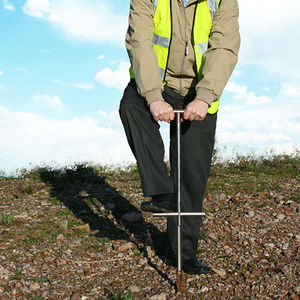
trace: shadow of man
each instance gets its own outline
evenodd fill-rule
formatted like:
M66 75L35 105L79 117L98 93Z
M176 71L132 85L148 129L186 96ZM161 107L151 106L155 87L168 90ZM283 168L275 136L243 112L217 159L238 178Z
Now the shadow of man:
M55 197L71 210L74 216L85 223L89 224L92 234L99 238L106 238L110 240L125 240L134 243L140 252L147 258L148 264L156 270L160 276L167 280L173 285L167 274L163 273L151 260L147 251L147 246L153 247L155 252L161 259L165 259L166 233L161 231L154 225L145 221L141 215L139 222L124 222L121 217L128 212L140 213L139 209L128 200L121 195L117 190L108 183L108 178L113 180L121 184L132 185L133 176L135 181L140 180L137 172L131 174L127 171L116 173L100 167L99 169L83 164L78 164L70 168L50 170L46 168L38 168L41 180L51 187L51 197Z

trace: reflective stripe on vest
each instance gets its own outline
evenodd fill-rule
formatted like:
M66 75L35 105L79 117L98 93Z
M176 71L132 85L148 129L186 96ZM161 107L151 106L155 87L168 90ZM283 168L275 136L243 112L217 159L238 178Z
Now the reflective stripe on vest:
M169 50L171 42L172 32L172 0L153 0L154 18L154 24L153 47L156 53L159 71L159 75L163 82L165 78L169 55ZM193 45L195 56L197 70L199 81L202 76L202 69L203 55L208 48L208 42L214 16L218 8L220 0L207 0L205 1L199 1L196 8L193 29ZM207 113L213 114L217 112L219 104L219 100L213 102ZM130 73L131 77L135 77L134 76L131 68Z

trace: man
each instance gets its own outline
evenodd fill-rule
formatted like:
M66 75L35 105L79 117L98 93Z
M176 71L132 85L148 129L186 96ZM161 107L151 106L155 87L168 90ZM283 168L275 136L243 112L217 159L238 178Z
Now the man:
M238 4L236 0L131 0L128 31L126 37L126 46L131 64L131 80L124 92L119 111L129 144L137 160L144 197L152 197L152 201L142 202L141 210L152 212L166 211L176 209L176 127L173 108L184 109L181 138L181 187L182 211L202 211L203 199L212 157L219 99L228 80L237 62L240 40L238 20ZM212 271L209 267L198 261L196 257L197 244L202 220L201 217L187 217L182 219L182 267L186 273L206 273ZM164 162L164 147L159 131L158 121L170 122L170 150L171 178ZM172 256L177 257L177 218L168 218L167 231Z

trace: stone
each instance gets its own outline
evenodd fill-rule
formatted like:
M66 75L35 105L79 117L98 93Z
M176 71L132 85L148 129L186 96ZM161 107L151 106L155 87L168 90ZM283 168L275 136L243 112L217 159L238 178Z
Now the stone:
M70 300L81 300L81 297L77 294L73 294L70 298Z
M140 213L134 212L130 212L125 214L121 217L121 220L129 223L134 223L139 221L142 220L142 215Z
M148 256L150 258L155 256L155 252L152 250L151 246L146 246L147 257Z
M276 246L275 245L274 243L266 243L265 242L264 247L268 249L272 249Z
M293 289L295 293L300 294L300 286L295 286Z
M223 269L213 269L213 271L221 277L226 277L226 271Z
M216 234L212 233L210 233L209 232L208 237L216 241L217 239L217 238Z
M40 285L36 282L31 282L29 287L30 291L36 291L40 289Z
M200 292L204 293L209 291L208 287L204 286L203 286L200 291Z
M140 288L136 286L129 286L127 289L132 292L140 292Z
M227 196L223 193L222 192L219 196L220 199L225 199L226 197Z
M58 242L64 240L64 235L63 234L59 234L56 239Z
M279 214L275 217L279 220L283 220L287 217L286 216L282 214Z
M73 229L77 231L85 233L89 233L90 231L90 226L89 224L85 224L83 225L73 226Z
M84 198L89 197L89 194L84 190L83 190L79 192L79 196Z
M248 211L249 218L250 217L254 217L255 213L254 211Z
M149 300L166 300L167 298L165 293L160 293L162 294L157 294L152 296L152 297L149 298Z
M130 242L123 244L117 249L119 252L126 252L132 248L133 246L134 248L134 244Z

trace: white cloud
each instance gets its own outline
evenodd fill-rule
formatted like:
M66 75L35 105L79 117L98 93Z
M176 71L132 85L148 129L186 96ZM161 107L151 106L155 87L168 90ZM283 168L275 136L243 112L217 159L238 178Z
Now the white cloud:
M14 69L15 71L23 73L27 75L31 73L26 69L19 67L18 67Z
M33 100L53 110L61 112L64 108L64 106L62 102L58 96L40 95L36 95Z
M127 24L127 14L121 15L116 13L115 4L111 2L84 0L27 0L23 8L24 13L30 16L46 20L52 24L55 28L64 33L67 37L72 39L96 42L107 42L123 46Z
M60 84L73 87L86 90L90 90L94 88L94 85L90 83L68 83L61 80L56 79L52 79L52 82L59 84Z
M247 92L248 87L245 85L240 86L231 81L226 85L226 90L230 91L230 92L234 93L234 99L236 100L245 102L247 104L254 105L258 105L270 103L272 101L271 98L265 96L261 96L257 97L253 92Z
M8 172L12 172L17 168L26 167L30 167L29 162L34 166L43 163L51 166L55 166L59 165L64 166L73 162L92 161L103 164L123 164L127 162L135 162L126 140L120 121L111 129L100 124L106 121L99 116L99 120L86 117L79 118L75 117L69 120L58 120L47 118L34 114L12 111L0 106L0 140L5 141L0 149L1 164L0 169ZM106 114L108 118L116 113Z
M8 10L14 11L15 9L16 8L7 1L8 0L3 0L3 4L5 9Z
M253 92L248 92L248 87L244 85L239 85L233 82L228 83L226 90L233 94L235 101L230 104L222 103L226 99L221 99L221 107L218 116L217 139L221 147L227 147L230 156L233 150L237 148L237 152L249 153L252 150L258 153L262 153L271 148L278 152L285 150L291 152L295 151L295 147L300 148L300 110L294 109L300 105L300 85L288 83L283 83L276 97L273 98L255 95Z
M3 74L2 70L1 72L0 70L0 76L4 75Z
M108 87L112 87L117 88L121 91L125 88L128 83L129 79L129 69L130 65L128 62L122 61L119 64L118 68L115 70L110 69L112 68L105 68L97 73L95 77L95 80L100 83Z
M297 36L296 31L300 26L300 19L298 13L300 9L300 1L286 0L283 6L281 0L250 0L239 0L240 14L240 25L242 41L239 64L242 65L252 64L260 66L262 70L266 70L274 77L281 80L299 82L300 76L300 62L297 49L300 47L300 40Z
M99 60L103 60L104 59L104 55L102 54L98 56L97 59Z
M7 89L4 85L0 84L0 90L6 91Z
M98 113L100 116L105 116L103 117L107 116L107 112L105 111L99 110Z

